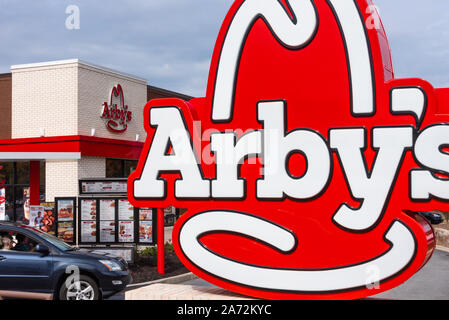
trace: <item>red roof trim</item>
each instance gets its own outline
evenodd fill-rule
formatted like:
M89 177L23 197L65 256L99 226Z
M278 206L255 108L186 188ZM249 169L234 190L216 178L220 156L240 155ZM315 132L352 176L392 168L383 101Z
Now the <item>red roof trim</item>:
M142 142L113 139L85 136L59 136L57 137L23 138L17 139L6 139L0 140L0 152L81 152L81 156L89 156L108 157L128 159L138 159L142 150L143 146Z
M104 138L88 136L76 135L71 136L66 136L44 137L23 138L9 139L0 139L0 145L9 144L19 144L36 143L59 142L91 141L112 144L118 144L138 146L143 146L143 142L125 140Z

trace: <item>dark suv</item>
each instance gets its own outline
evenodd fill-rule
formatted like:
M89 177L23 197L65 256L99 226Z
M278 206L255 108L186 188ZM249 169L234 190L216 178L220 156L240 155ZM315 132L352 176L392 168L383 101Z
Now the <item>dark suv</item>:
M55 237L29 227L0 223L0 298L60 299L65 300L96 300L108 297L121 291L131 282L131 278L126 261L101 252L96 252L74 248Z

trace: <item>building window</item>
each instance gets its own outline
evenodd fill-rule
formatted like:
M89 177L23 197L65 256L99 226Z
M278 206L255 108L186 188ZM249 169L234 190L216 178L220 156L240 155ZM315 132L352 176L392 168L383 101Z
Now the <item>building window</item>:
M29 205L29 188L30 162L0 162L3 167L0 171L0 180L5 180L5 198L6 220L9 221L15 221L27 224L27 216L28 212L24 209L24 205ZM45 163L40 161L40 198L41 202L45 202Z
M128 178L131 173L136 169L138 161L136 160L113 159L106 159L106 177L109 178Z

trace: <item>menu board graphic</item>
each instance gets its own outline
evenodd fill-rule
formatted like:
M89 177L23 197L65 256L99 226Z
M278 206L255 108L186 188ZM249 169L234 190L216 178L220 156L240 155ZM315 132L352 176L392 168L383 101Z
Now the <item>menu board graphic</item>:
M112 199L80 199L81 213L82 217L81 218L82 222L92 221L96 222L95 239L93 239L93 234L91 234L92 238L92 242L101 243L116 243L116 199L110 198Z
M57 211L58 217L58 221L72 221L74 218L74 201L72 200L59 200L58 203L58 213Z
M153 243L153 213L154 213L153 209L147 208L143 208L145 209L139 209L139 243Z
M29 226L39 229L44 226L43 221L44 206L29 206L29 211L30 209L29 216Z
M129 202L127 199L119 199L118 212L119 220L126 221L126 220L133 221L134 219L134 208Z
M139 242L142 243L152 243L153 241L153 228L152 221L140 221L139 228Z
M81 242L90 243L88 242L93 243L97 242L96 239L97 241L96 221L81 221Z
M99 225L100 229L100 242L105 243L111 243L115 242L115 221L100 221Z
M134 242L134 221L120 221L119 224L119 239L118 239L120 243L130 243Z
M68 243L75 243L75 225L76 217L75 219L76 202L76 198L56 198L55 200L56 222L57 220L56 229L57 237ZM50 213L44 208L46 212L47 218Z
M74 230L73 223L71 222L61 222L57 224L58 235L58 239L59 238L68 243L73 243L74 241Z
M96 219L97 214L96 201L95 199L92 200L88 199L84 199L80 201L81 216L81 220L91 220L95 221Z
M144 221L152 221L153 213L153 209L139 209L139 220Z
M104 200L106 199L101 199L100 202L100 220L102 221L106 221L115 220L115 201L114 199L110 199Z
M134 208L127 199L118 199L118 217L119 221L118 240L121 243L130 243L134 242Z
M122 193L126 194L127 190L127 181L123 180L111 181L104 180L102 181L80 181L80 194L107 194Z
M52 235L55 235L56 231L55 214L55 203L51 202L44 202L39 204L42 206L44 211L43 212L43 218L42 222L43 226L40 229L44 232L48 233ZM73 234L73 229L72 232Z

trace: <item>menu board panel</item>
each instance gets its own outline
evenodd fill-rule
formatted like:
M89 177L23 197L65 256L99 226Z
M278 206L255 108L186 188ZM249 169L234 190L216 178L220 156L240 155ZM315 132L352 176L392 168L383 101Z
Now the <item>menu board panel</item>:
M55 202L56 222L56 233L57 237L68 243L75 244L75 227L76 215L75 217L76 209L76 198L55 198ZM49 211L44 205L44 215L49 216L50 214L50 207L48 207Z
M134 208L129 202L127 199L119 199L118 202L118 219L122 221L133 221L134 219Z
M115 221L100 221L99 225L100 229L100 242L103 243L111 243L115 242Z
M81 242L88 243L95 243L97 239L97 228L96 221L81 221Z
M120 221L119 224L119 239L118 239L120 243L130 243L134 242L134 221Z
M153 209L139 209L139 220L144 221L152 221L153 215Z
M74 235L74 226L72 222L61 222L57 224L58 235L58 239L59 238L68 243L73 243L75 242Z
M139 228L139 242L142 243L153 243L153 222L151 221L140 221Z
M102 221L106 221L115 220L115 199L101 199L100 202L100 220Z
M80 183L80 194L117 194L121 193L126 194L127 190L127 183L126 179L124 180L101 180L97 181L81 180Z
M57 217L58 215L58 221L70 221L74 220L74 206L75 206L74 202L71 198L70 200L58 200L57 204L58 206Z
M153 225L153 218L154 210L150 208L140 208L139 210L138 208L139 224L138 230L139 236L139 243L152 243L154 242Z
M97 213L96 202L98 202L94 199L83 199L80 201L81 219L82 220L87 220L95 221L96 219Z

